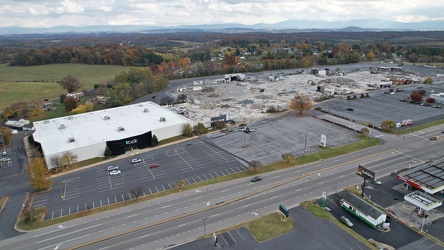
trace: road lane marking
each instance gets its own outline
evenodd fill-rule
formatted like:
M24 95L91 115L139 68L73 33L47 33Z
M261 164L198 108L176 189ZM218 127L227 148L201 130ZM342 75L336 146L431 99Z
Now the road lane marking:
M83 231L87 229L93 228L95 227L102 226L102 224L99 224L95 225L88 227L73 231L70 232L65 234L54 236L56 237L47 238L47 239L36 242L36 244L51 240L57 238L71 234L78 232Z

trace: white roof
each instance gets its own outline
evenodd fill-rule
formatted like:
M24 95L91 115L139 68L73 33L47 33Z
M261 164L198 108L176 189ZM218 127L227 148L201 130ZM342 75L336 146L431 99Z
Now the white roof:
M47 120L34 122L35 132L33 135L35 141L39 142L44 150L45 154L54 154L97 143L126 138L139 135L147 132L180 124L191 123L189 119L168 110L152 102L142 103L113 108L92 112ZM159 121L161 117L165 118L164 122ZM74 142L70 142L70 138L74 138ZM119 128L124 128L120 132Z

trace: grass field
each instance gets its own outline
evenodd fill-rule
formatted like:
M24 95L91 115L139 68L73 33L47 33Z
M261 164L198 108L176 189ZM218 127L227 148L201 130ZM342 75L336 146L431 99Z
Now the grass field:
M0 111L14 102L40 100L56 98L62 94L66 93L57 82L69 73L79 79L84 86L84 89L91 89L97 83L106 83L114 79L115 76L123 71L127 70L131 67L116 66L112 65L96 65L74 64L59 64L22 67L24 66L16 66L12 67L7 64L0 64Z

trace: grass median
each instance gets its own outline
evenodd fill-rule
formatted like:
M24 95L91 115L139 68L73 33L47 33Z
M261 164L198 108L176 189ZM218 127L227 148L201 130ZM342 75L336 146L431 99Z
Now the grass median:
M288 168L310 163L326 159L356 151L366 148L374 146L379 144L379 140L372 138L368 138L364 136L360 136L361 140L353 143L333 148L326 148L321 151L311 154L295 158L288 162L283 161L264 166L249 169L245 171L215 178L205 181L184 186L185 189L194 189L200 187L237 179ZM165 196L179 192L179 188L174 188L169 190L136 198L133 199L96 208L91 208L85 211L53 219L47 220L31 225L25 223L20 219L18 223L18 228L25 230L31 230L53 225L98 213L146 201L160 197Z

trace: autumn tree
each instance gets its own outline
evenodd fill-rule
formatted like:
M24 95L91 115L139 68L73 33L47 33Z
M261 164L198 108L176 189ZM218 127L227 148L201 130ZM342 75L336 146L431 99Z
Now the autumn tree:
M59 83L63 89L66 89L68 93L73 92L75 92L82 87L82 85L78 79L72 75L68 74L68 75L59 80Z
M433 79L431 77L427 77L424 81L423 83L425 84L429 84L433 83Z
M47 208L44 206L40 206L36 209L35 207L31 206L22 214L23 221L27 224L31 224L32 225L35 223L41 222L42 221L44 217L48 212Z
M186 182L185 180L181 180L177 182L176 183L177 188L178 186L179 192L182 192L184 189Z
M283 162L284 162L288 164L289 163L293 160L293 155L290 153L284 153L283 155L282 153L282 157L281 155Z
M366 54L366 59L369 61L373 61L375 57L374 53L372 52L374 51L371 51Z
M2 127L0 127L0 136L3 140L3 144L5 145L9 145L11 143L13 135L12 133L12 129L8 127L4 126Z
M430 97L426 99L426 102L429 103L434 103L437 101L433 98Z
M392 133L393 133L395 129L395 125L394 121L390 120L385 120L381 122L381 129L383 132Z
M208 131L204 124L200 122L197 124L197 126L196 131L200 134L206 134Z
M192 129L191 125L187 123L188 124L183 125L182 135L190 137L192 137Z
M62 162L65 167L71 168L73 163L77 162L78 158L78 155L75 154L70 151L66 151L68 152L63 153L61 157Z
M38 158L33 158L28 164L26 171L29 175L28 183L36 190L38 191L47 190L51 187L52 183L52 180L48 178L49 174L49 171L44 162L44 159L40 157L36 157Z
M297 94L291 101L290 107L291 109L299 111L299 114L302 114L303 112L310 111L312 107L312 103L309 96L305 94Z
M422 96L421 94L417 92L412 92L410 96L411 100L419 102L420 101L422 101Z
M368 136L370 131L369 130L368 128L363 127L363 129L362 127L360 131L361 133L361 134L365 135L367 137Z
M76 99L75 98L71 96L67 96L67 98L66 96L63 103L64 103L65 110L69 112L76 108L77 108L78 103Z

